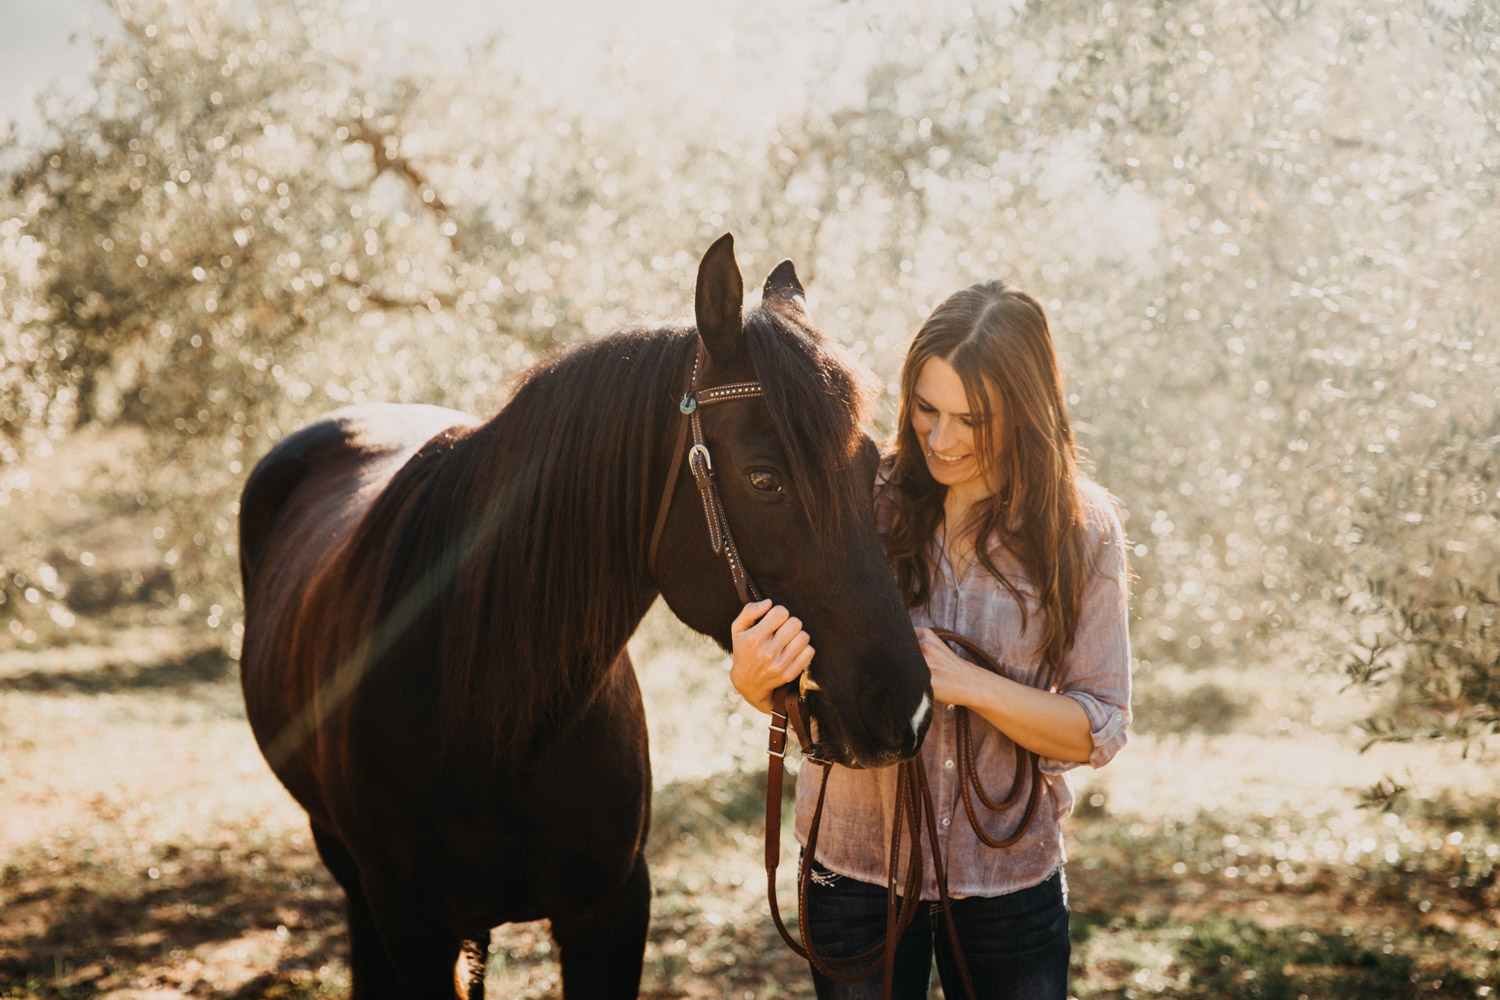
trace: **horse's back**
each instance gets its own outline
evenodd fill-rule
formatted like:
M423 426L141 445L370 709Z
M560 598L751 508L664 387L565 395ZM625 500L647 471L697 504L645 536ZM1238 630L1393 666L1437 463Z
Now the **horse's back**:
M473 425L474 418L459 411L421 404L367 404L333 411L281 440L253 469L241 497L239 534L242 575L248 591L272 529L284 519L294 494L316 492L325 503L327 515L341 522L365 505L339 501L367 500L428 440L451 427Z

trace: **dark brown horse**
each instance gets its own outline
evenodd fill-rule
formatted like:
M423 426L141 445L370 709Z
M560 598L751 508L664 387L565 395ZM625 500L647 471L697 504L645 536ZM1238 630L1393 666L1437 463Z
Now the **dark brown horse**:
M859 429L863 381L840 362L808 318L791 264L775 269L759 308L742 317L743 282L727 235L701 261L693 327L628 331L586 344L532 370L504 409L486 423L436 407L365 406L339 411L284 439L254 469L242 497L240 535L246 611L242 675L249 720L272 769L309 814L318 851L347 893L355 996L424 998L481 995L487 929L500 923L550 918L569 998L637 995L650 903L644 847L651 787L645 718L625 643L658 593L684 622L725 644L740 602L725 564L714 555L692 476L677 477L673 497L664 498L693 353L700 350L699 388L758 379L764 395L715 406L701 418L725 506L750 574L818 635L817 690L808 695L822 757L855 766L882 766L913 755L927 726L929 675L877 541L870 507L876 450ZM669 502L653 570L648 541L663 501Z

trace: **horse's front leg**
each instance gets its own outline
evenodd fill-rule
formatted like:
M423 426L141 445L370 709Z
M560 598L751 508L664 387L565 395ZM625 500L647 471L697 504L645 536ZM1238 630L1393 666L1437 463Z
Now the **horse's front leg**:
M452 1000L482 995L483 965L474 966L478 946L446 928L441 918L424 896L396 883L373 880L366 875L365 884L371 913L386 955L395 974L393 986L408 1000Z
M558 948L565 997L569 1000L607 1000L638 997L649 920L650 890L648 867L643 853L637 855L633 870L622 886L586 912L552 917L551 931Z
M333 834L314 823L311 827L316 846L325 863L345 891L350 943L350 969L352 984L352 1000L406 1000L383 945L367 900L357 863L344 844Z

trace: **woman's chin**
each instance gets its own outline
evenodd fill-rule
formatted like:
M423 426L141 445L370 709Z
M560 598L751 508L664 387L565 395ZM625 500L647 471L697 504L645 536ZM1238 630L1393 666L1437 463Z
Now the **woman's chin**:
M953 486L966 482L972 478L971 461L966 461L955 465L939 464L929 458L927 462L929 473L935 481L944 486Z

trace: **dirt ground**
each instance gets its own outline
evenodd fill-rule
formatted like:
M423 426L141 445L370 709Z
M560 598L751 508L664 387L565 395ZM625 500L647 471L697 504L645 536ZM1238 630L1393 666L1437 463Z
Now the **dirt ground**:
M233 660L185 628L125 630L111 645L0 653L0 790L5 804L0 842L0 997L301 997L343 995L347 988L340 892L317 860L301 814L264 766L244 724ZM1224 924L1210 946L1261 934L1269 948L1309 938L1324 975L1340 974L1325 953L1334 944L1355 944L1351 964L1399 953L1409 960L1413 995L1476 996L1500 965L1494 877L1495 841L1435 834L1419 823L1354 808L1352 789L1375 783L1391 766L1423 767L1429 798L1493 778L1493 762L1362 756L1334 737L1231 734L1185 738L1141 734L1115 766L1080 778L1081 814L1071 826L1078 996L1211 995L1187 952L1208 921ZM651 997L810 996L805 973L769 924L759 860L760 730L730 699L713 649L654 650L645 641L643 675L655 720L658 782L652 857L655 897L643 995ZM497 929L491 943L490 980L496 996L558 996L557 970L543 925ZM700 711L677 711L685 691Z

